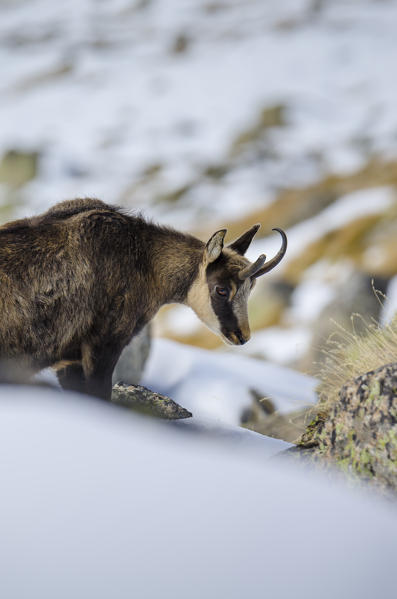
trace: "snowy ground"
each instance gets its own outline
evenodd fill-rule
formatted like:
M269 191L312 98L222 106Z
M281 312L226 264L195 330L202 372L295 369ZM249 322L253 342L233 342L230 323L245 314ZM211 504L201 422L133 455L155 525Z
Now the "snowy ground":
M264 460L261 447L238 446L220 437L212 441L163 425L91 399L49 391L1 387L0 392L0 474L2 485L0 500L0 596L10 599L29 597L68 599L72 597L169 599L210 599L266 596L274 599L355 598L391 596L395 583L395 541L397 534L396 511L379 499L346 489L337 479L326 479L287 461Z
M244 409L251 406L252 400L251 389L256 391L264 397L269 397L280 412L297 410L315 402L315 388L317 380L284 367L229 352L221 352L209 351L186 346L164 339L155 339L143 377L142 384L158 392L166 394L189 410L198 421L210 422L225 425L238 425Z
M15 207L16 215L33 213L67 197L93 195L108 201L142 209L149 215L182 228L206 229L209 223L228 222L270 202L281 188L318 181L326 174L351 172L374 157L397 157L397 82L395 77L397 1L295 0L264 2L260 0L207 2L203 0L110 0L106 2L75 0L60 4L47 0L0 0L0 154L13 148L40 151L38 176L19 191L23 203ZM222 357L186 350L186 357L175 345L171 358L161 348L165 342L156 343L145 380L174 397L189 398L193 412L235 423L248 400L250 385L264 394L273 394L281 409L311 395L309 390L290 395L288 375L278 391L274 389L275 376L284 381L277 368L236 358L247 352L283 363L296 362L309 346L313 321L335 293L334 283L350 277L349 265L336 271L328 264L321 264L307 273L294 295L284 323L289 328L275 328L256 333L248 345ZM289 246L286 262L319 236L357 216L382 211L395 200L392 189L384 187L344 196L320 214L288 230ZM251 146L235 145L239 137L257 125L262 110L281 105L282 123L261 133ZM273 234L253 244L248 256L253 259L262 251L271 256L279 247L279 236ZM183 308L171 315L173 330L195 330L197 318ZM208 168L227 167L221 177L208 175ZM164 202L164 196L187 187L179 198ZM196 383L199 379L209 387L203 394ZM0 184L0 202L8 196ZM278 223L261 223L269 230Z
M298 410L316 402L315 388L318 383L316 379L276 364L227 351L210 351L183 345L166 339L154 338L141 383L154 391L168 396L193 413L193 418L182 422L183 425L200 427L203 432L217 429L221 432L237 435L242 412L253 404L250 389L271 400L280 413ZM39 374L36 378L52 385L59 386L52 369L48 369ZM276 452L288 446L277 440L270 450Z
M209 222L228 222L270 202L281 188L313 182L330 173L351 172L374 156L397 157L397 81L395 77L397 1L295 0L276 1L128 0L90 1L0 0L0 154L14 148L40 151L38 176L18 192L23 203L15 207L15 215L34 213L64 198L88 195L135 208L182 228L206 228ZM314 401L314 380L279 366L246 357L244 348L225 353L190 349L160 339L155 341L143 383L174 398L195 414L191 422L162 425L87 399L54 394L50 391L0 387L0 595L8 599L35 596L45 599L77 597L224 598L265 595L273 599L389 596L394 588L396 518L381 501L361 495L284 462L265 460L288 445L236 427L243 409L251 402L250 388L270 397L282 412ZM307 326L333 293L327 277L312 271L293 297L290 317L303 323L291 331L269 330L252 339L252 350L284 362L294 358L307 343ZM288 231L292 251L349 218L383 209L391 200L391 189L381 188L369 193L345 196L325 213ZM281 104L284 122L261 135L253 151L236 146L236 139L256 125L262 110ZM264 250L269 256L280 244L274 234L252 246L251 258ZM208 168L228 166L221 178L208 175ZM179 200L165 202L162 196L182 189ZM185 310L174 322L187 327L190 317ZM0 185L0 203L10 198L5 187Z
M396 57L395 32L397 1L337 1L316 3L306 0L265 3L259 0L208 3L201 0L184 0L137 2L122 0L92 3L88 0L74 0L59 6L48 0L0 2L0 109L2 117L0 149L29 148L41 150L40 176L23 191L31 212L67 197L94 195L111 202L122 201L179 225L190 226L211 216L230 219L271 199L276 188L317 180L325 173L349 171L361 165L372 155L397 155L397 83L393 76ZM228 176L216 181L201 176L206 167L230 160L230 152L236 138L255 123L262 109L279 103L286 107L285 125L268 131L262 153L240 157ZM175 206L156 202L158 197L192 182L197 181ZM176 53L180 38L185 51ZM148 169L158 174L148 178Z

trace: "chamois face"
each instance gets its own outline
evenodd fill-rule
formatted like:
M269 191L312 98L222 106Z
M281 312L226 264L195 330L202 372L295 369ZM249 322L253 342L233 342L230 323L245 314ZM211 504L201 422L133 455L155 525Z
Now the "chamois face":
M249 295L255 284L257 277L274 268L280 261L285 254L287 243L285 233L277 228L283 239L282 247L276 256L267 263L265 255L261 255L253 265L243 256L260 225L255 225L227 248L223 248L223 240L227 230L217 231L207 243L197 277L191 287L186 301L194 310L202 321L214 332L220 335L225 342L230 344L241 345L249 341L250 333L247 305Z
M250 339L250 331L247 305L249 295L255 284L255 280L249 278L242 281L239 277L239 272L250 264L246 259L231 250L225 249L216 261L209 264L206 270L206 280L210 304L210 309L214 314L218 324L216 332L229 344L242 345Z

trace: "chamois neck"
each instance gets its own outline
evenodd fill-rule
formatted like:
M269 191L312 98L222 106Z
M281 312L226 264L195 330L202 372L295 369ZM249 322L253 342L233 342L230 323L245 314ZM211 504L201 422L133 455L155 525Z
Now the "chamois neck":
M159 227L153 237L154 241L152 248L152 265L156 287L161 304L177 302L184 303L191 285L198 273L205 246L203 242L192 236L167 228Z

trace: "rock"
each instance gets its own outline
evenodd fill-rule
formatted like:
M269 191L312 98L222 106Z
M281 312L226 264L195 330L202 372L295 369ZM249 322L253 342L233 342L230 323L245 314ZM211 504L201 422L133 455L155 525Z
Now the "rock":
M352 315L365 315L365 319L358 316L354 318L354 330L357 335L365 334L368 328L368 322L379 322L382 305L375 293L374 288L384 294L387 287L387 280L380 277L373 278L357 271L352 270L348 280L343 279L337 287L334 299L323 309L312 325L313 335L310 348L306 355L300 363L299 368L303 370L309 370L313 364L319 365L325 361L327 355L324 351L324 344L342 328L348 331L352 329Z
M305 429L308 423L309 415L313 408L308 408L284 414L277 412L259 420L252 420L242 423L244 427L266 436L282 440L291 443L295 443Z
M184 33L179 33L181 34L178 34L173 43L172 48L172 53L175 54L181 54L185 53L188 49L191 42L190 38Z
M116 383L113 387L111 401L115 404L155 417L172 420L183 419L192 417L192 414L187 410L168 397L150 390L143 386L120 383ZM56 392L62 391L57 387L55 387L51 378L40 376L36 376L23 361L10 359L6 360L4 359L0 361L0 385L24 385L32 388L37 387L50 387Z
M111 402L153 416L165 419L179 419L190 418L192 414L168 397L152 391L142 386L136 385L115 384L113 388Z
M112 378L113 384L117 383L121 381L128 385L134 385L138 384L142 375L144 367L150 351L151 340L150 325L146 325L137 336L133 338L129 344L124 349L116 365Z
M287 442L294 443L303 433L308 423L312 420L313 406L312 406L284 414L276 411L273 402L268 398L263 398L254 390L250 390L253 397L252 405L242 413L241 420L241 425L244 427L266 436L283 440Z
M335 465L355 478L373 482L379 489L397 492L397 363L392 363L366 373L345 384L340 391L339 400L333 404L327 412L321 412L309 426L299 442L299 447L304 449L306 454L311 460Z

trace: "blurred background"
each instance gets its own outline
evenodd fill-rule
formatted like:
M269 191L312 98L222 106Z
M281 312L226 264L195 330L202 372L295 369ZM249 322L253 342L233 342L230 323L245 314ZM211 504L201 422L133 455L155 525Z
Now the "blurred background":
M242 352L310 372L323 342L334 329L333 319L347 327L353 311L382 321L390 317L397 292L397 158L397 0L389 0L131 0L71 0L59 4L50 0L0 0L0 222L42 211L54 203L68 198L88 196L143 211L147 216L206 239L215 229L227 227L229 241L258 221L262 226L247 256L254 260L261 251L270 256L279 249L279 236L270 230L278 225L288 231L289 251L281 266L260 281L249 303L253 337L246 347L226 351ZM155 320L155 334L205 348L217 349L222 342L203 327L189 309L180 306L164 308ZM373 292L373 286L390 296L390 304L384 309Z

